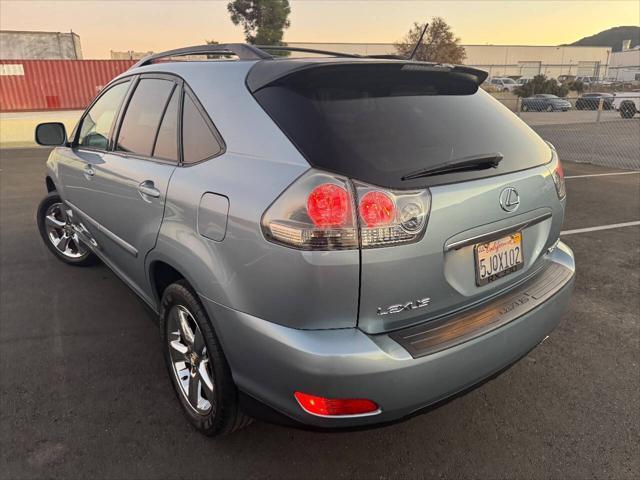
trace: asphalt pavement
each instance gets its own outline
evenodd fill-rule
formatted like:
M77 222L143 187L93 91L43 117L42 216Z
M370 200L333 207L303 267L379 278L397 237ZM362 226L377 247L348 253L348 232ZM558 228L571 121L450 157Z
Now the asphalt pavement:
M576 288L569 310L549 339L502 375L466 395L407 421L376 429L333 433L311 432L257 422L225 438L209 439L195 432L182 415L163 364L159 336L152 316L140 300L104 266L77 268L64 265L51 255L38 236L34 218L38 201L45 195L43 149L0 150L0 478L35 478L359 478L443 477L448 478L630 478L640 477L640 225L565 236L565 240L575 251L578 272ZM566 230L640 220L640 174L567 179L568 199ZM587 175L612 172L611 168L565 163L566 175Z

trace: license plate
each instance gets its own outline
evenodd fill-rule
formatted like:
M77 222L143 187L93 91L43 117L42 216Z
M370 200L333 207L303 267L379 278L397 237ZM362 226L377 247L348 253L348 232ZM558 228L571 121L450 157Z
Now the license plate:
M476 275L476 284L479 286L485 285L516 271L522 268L524 264L524 260L522 248L522 233L518 232L493 241L475 245Z

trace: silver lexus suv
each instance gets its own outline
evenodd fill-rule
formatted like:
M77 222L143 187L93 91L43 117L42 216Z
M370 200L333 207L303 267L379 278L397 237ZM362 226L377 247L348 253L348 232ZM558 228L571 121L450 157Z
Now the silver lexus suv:
M255 416L315 427L352 427L400 419L492 377L525 355L550 334L564 312L572 290L575 269L572 251L559 240L565 204L563 171L554 148L479 87L487 73L470 67L320 52L325 56L290 58L272 56L264 49L240 43L179 49L146 58L108 84L88 108L69 137L60 123L39 124L35 137L41 145L55 146L46 164L47 195L38 208L37 221L44 242L54 255L70 265L106 264L158 314L164 356L175 391L189 421L209 436L231 432Z

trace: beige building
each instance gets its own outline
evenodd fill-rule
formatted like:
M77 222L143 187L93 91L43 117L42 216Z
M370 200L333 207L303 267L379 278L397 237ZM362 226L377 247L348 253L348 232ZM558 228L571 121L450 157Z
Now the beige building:
M110 60L139 60L154 53L153 51L142 52L134 51L116 51L110 50Z
M467 57L464 63L488 71L491 76L515 76L532 77L538 74L543 74L549 77L556 78L560 75L585 75L603 78L607 76L607 70L611 55L611 48L607 47L547 46L493 45L465 45ZM289 46L327 50L367 55L394 54L395 50L393 44L377 43L321 43L287 42Z
M31 31L18 31L0 30L0 56L3 60L12 59L53 59L70 60L83 59L80 42L80 37L75 33Z

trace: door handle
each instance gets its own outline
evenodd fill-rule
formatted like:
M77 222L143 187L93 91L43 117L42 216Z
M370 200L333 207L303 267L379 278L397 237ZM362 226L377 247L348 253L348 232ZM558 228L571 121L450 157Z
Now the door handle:
M85 175L88 177L92 177L96 174L95 170L92 165L88 164L89 165L85 165L84 170Z
M146 180L139 184L138 191L143 195L147 197L158 198L160 197L160 191L155 187L154 182L150 180Z

